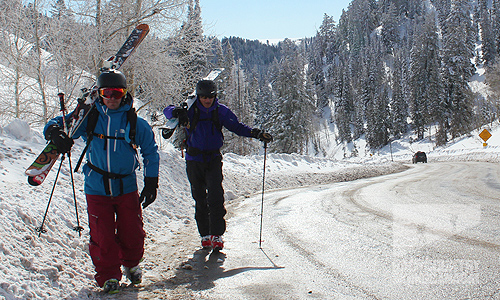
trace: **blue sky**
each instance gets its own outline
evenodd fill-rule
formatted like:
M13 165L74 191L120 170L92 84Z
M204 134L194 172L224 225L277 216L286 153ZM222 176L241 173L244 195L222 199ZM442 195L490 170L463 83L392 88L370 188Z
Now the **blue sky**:
M333 17L337 24L343 9L347 9L351 0L244 0L200 0L205 35L214 35L220 38L234 36L252 40L258 40L311 37L315 35L321 24L325 13Z

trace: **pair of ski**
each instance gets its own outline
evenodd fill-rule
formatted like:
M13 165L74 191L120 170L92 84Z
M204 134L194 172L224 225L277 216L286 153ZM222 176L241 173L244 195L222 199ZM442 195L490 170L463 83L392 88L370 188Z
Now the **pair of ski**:
M58 159L60 155L55 144L49 143L31 165L27 169L25 173L28 177L29 184L36 186L42 184L54 164ZM101 72L112 69L118 70L139 45L149 32L149 26L146 24L140 24L134 29L125 42L115 55L110 57L103 65ZM82 96L78 99L78 103L75 109L71 114L66 124L65 132L67 132L68 136L72 137L81 125L94 105L98 97L95 83L90 89L86 88L82 89Z

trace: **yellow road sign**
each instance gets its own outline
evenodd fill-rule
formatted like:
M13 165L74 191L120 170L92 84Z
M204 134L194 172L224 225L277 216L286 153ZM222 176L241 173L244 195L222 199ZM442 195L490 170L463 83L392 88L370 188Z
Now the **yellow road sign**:
M486 129L484 129L479 135L479 137L483 139L485 142L492 136L490 132Z

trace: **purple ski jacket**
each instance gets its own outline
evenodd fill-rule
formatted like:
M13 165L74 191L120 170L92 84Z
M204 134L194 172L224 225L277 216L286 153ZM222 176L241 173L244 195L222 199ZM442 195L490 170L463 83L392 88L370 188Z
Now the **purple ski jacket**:
M219 151L225 141L222 133L213 122L212 115L212 111L218 109L218 120L219 124L234 133L240 136L251 137L251 132L252 128L240 122L234 113L226 106L219 103L217 97L214 101L213 105L209 108L204 107L197 98L194 104L188 109L188 117L190 124L193 124L195 109L199 109L199 117L195 125L194 131L185 128L187 136L186 143L188 147L186 155L186 160L204 161L210 161L213 157L221 155ZM168 105L163 112L167 119L171 119L175 105Z

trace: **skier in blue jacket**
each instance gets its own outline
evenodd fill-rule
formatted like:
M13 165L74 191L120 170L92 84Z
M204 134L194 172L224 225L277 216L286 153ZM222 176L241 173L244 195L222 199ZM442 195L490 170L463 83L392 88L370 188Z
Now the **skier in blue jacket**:
M257 138L265 142L272 142L272 135L256 128L252 128L240 122L234 113L226 106L218 102L217 95L217 86L213 80L200 80L196 88L196 100L189 110L171 105L164 109L164 114L168 119L179 118L179 124L186 126L186 169L192 195L195 201L195 215L203 249L221 250L223 246L222 236L226 229L224 199L224 191L222 185L223 176L222 171L222 157L220 151L224 141L222 130L222 126L240 136Z
M98 114L92 135L87 136L87 129L90 117L86 118L73 137L75 139L81 136L86 142L90 141L86 155L87 161L83 169L85 176L85 190L90 231L90 253L96 272L95 279L106 293L117 293L122 275L121 266L124 267L125 274L132 284L140 283L142 279L142 272L139 265L144 253L144 233L141 204L144 209L156 199L159 169L159 155L153 132L149 124L144 119L137 117L136 124L135 143L139 148L143 158L144 174L144 187L139 197L135 171L139 165L136 148L129 142L130 123L128 119L128 111L133 107L133 99L127 91L126 77L120 72L113 70L103 72L98 78L97 85L99 95L96 104ZM44 130L46 139L52 141L61 153L69 152L74 140L67 136L63 129L62 115L49 121Z

